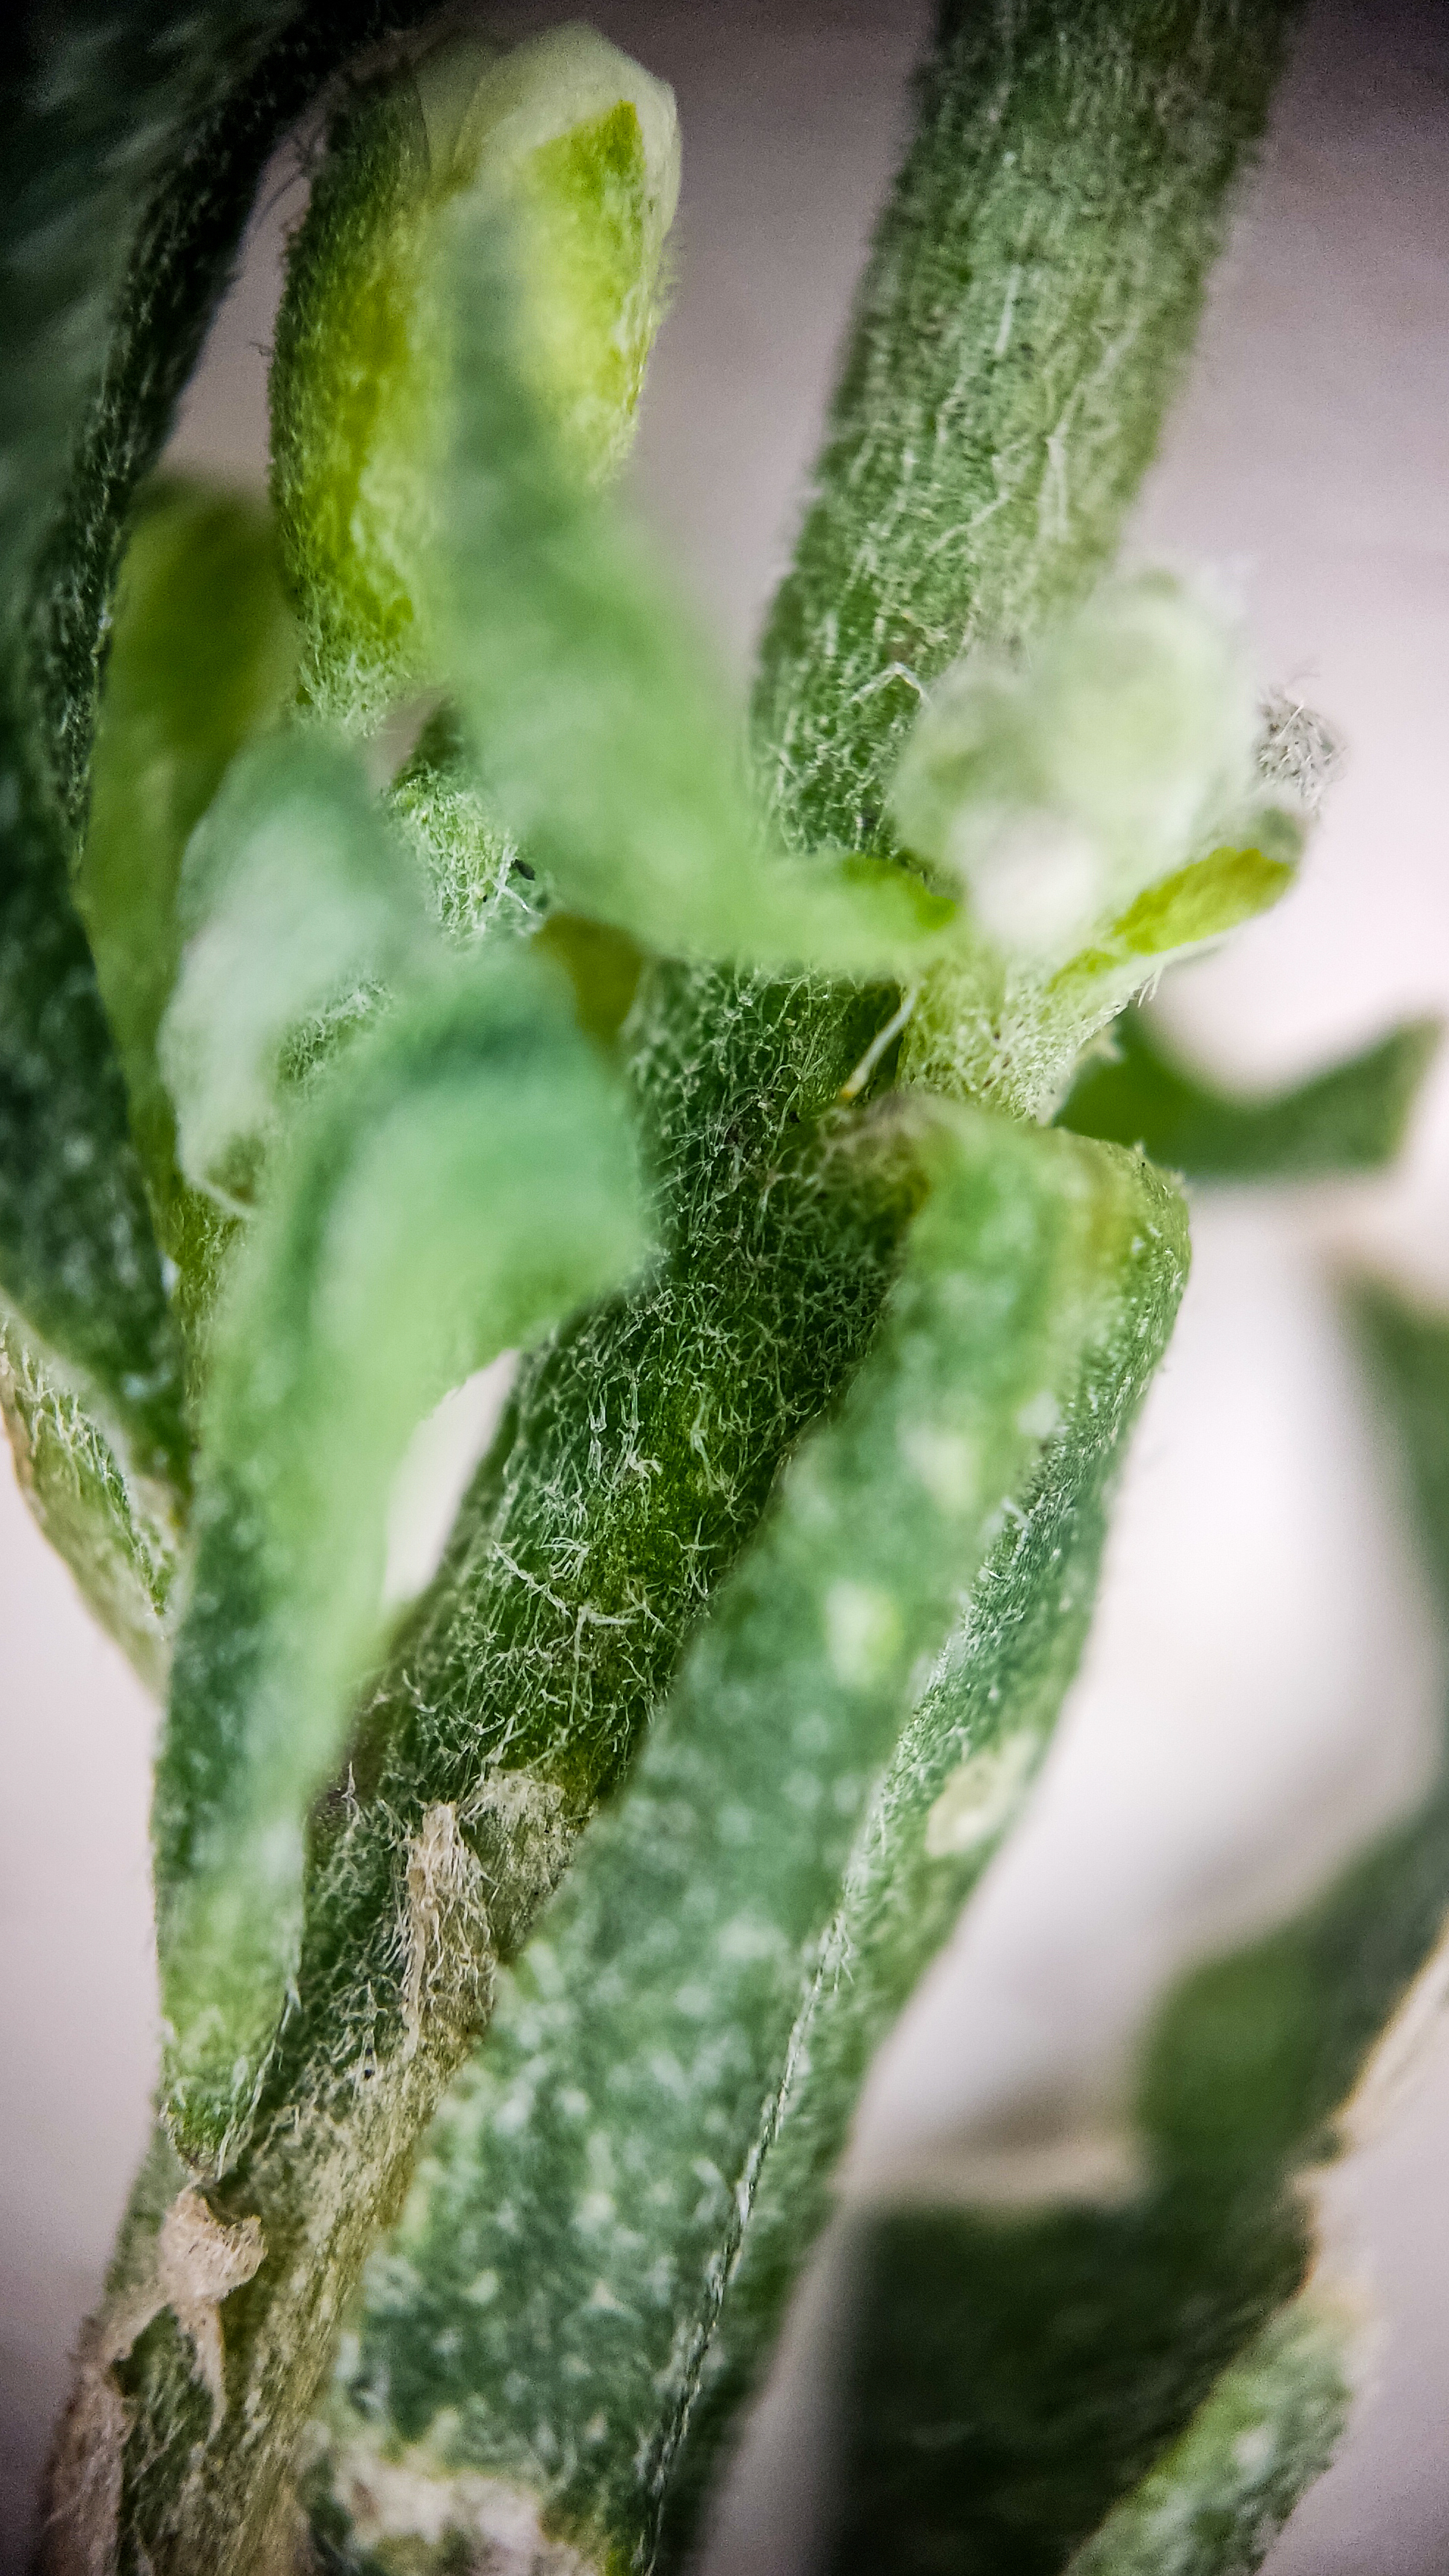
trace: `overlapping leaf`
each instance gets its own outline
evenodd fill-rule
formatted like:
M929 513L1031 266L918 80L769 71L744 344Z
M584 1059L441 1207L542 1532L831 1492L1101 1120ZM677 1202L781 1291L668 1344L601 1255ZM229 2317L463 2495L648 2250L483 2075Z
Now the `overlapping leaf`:
M1313 2207L1303 2177L1335 2149L1341 2115L1389 2020L1440 1939L1449 1903L1449 1800L1441 1768L1424 1805L1270 1934L1191 1973L1168 1999L1141 2049L1133 2107L1146 2174L1140 2188L1111 2206L1067 2200L1034 2211L920 2207L859 2219L841 2486L827 2564L909 2570L945 2557L965 2570L1072 2566L1077 2576L1165 2563L1179 2576L1234 2576L1257 2565L1299 2494L1330 2456L1346 2415L1359 2317L1344 2290L1314 2279ZM1449 1335L1442 1324L1377 1293L1362 1308L1368 1339L1408 1456L1431 1569L1443 1591L1449 1487Z
M0 762L0 1266L8 1298L92 1404L129 1465L185 1491L188 1471L179 1350L128 1122L124 1083L72 892L112 588L137 487L154 462L245 222L258 173L282 131L348 46L369 39L374 13L321 3L299 20L276 0L198 14L158 3L137 12L85 6L56 26L28 19L6 66L14 140L6 199L3 327L8 360L0 422L7 468L0 514L5 606Z
M412 1433L440 1398L504 1350L530 1341L637 1265L644 1245L623 1111L548 971L513 949L408 994L299 1113L215 1325L193 1603L180 1642L157 1794L158 1884L172 2130L198 2160L224 2162L252 2102L294 1960L299 1929L305 1807L339 1761L354 1700L387 1635L383 1585L388 1497ZM294 869L314 857L304 833L289 846ZM281 811L277 854L295 816Z
M1091 1559L1102 1474L1163 1344L1184 1272L1181 1210L1144 1164L1060 1152L1049 1138L971 1113L938 1109L924 1131L928 1196L873 1351L839 1414L794 1459L754 1548L722 1595L641 1755L619 1809L596 1825L519 1972L483 2061L441 2126L407 2225L376 2280L363 2352L401 2435L436 2433L439 2464L503 2470L547 2499L554 2519L603 2563L651 2562L678 2449L732 2319L731 2274L749 2261L755 2196L770 2192L776 2127L809 2137L806 2178L774 2195L769 2293L732 2344L737 2396L820 2219L823 2186L868 2054L1023 1791L1054 1711L1050 1682L1000 1641L1046 1590L1059 1616L1064 1579L1054 1561L1081 1511ZM969 1715L957 1681L903 1725L965 1602L971 1634ZM918 1921L901 1880L924 1876L931 1894Z
M306 218L292 246L272 376L273 486L285 558L304 633L303 684L314 706L349 730L372 725L396 696L442 677L427 563L449 521L437 471L447 436L453 356L441 248L448 210L471 210L489 238L507 228L521 295L509 301L511 336L562 473L586 485L605 479L627 452L646 361L660 319L659 268L679 186L673 93L589 29L571 26L498 55L478 37L453 36L425 53L414 74L359 84L337 114Z

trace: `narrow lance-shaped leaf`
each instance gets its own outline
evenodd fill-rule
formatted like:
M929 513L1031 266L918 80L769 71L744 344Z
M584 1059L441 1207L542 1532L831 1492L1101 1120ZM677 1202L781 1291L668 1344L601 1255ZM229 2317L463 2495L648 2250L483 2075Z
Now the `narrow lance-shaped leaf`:
M1151 1371L1183 1277L1181 1210L1147 1167L1103 1150L1082 1152L976 1112L919 1107L927 1196L876 1345L838 1415L793 1460L759 1537L696 1641L615 1811L596 1824L518 1973L476 2072L445 2117L393 2257L377 2273L362 2348L397 2436L428 2435L437 2465L503 2470L546 2501L549 2522L607 2565L651 2564L664 2496L768 2161L781 2100L798 2082L803 1998L829 1969L832 1926L901 1730L996 1535L1038 1483L1067 1519ZM997 1831L1026 1784L1050 1712L1028 1694L996 1712ZM911 1756L912 1798L889 1830L901 1846L918 1837L963 1756L959 1737ZM1030 1619L1036 1584L1059 1606L1059 1569L1029 1550L1014 1605ZM844 2076L828 2114L840 2134L853 2092ZM1010 1583L999 1541L989 1562Z
M1387 2024L1441 1940L1449 1901L1449 1792L1442 1763L1423 1805L1271 1933L1190 1973L1167 1999L1142 2045L1128 2106L1141 2148L1142 2185L1111 2205L1063 2201L1029 2210L960 2205L861 2214L854 2223L856 2279L831 2568L912 2569L933 2555L965 2571L1072 2566L1076 2576L1166 2564L1176 2576L1236 2576L1258 2564L1298 2495L1327 2462L1346 2416L1359 2319L1330 2279L1314 2280L1314 2210L1305 2177L1340 2145L1346 2112ZM1432 1579L1449 1607L1449 1329L1377 1292L1360 1307L1370 1349L1406 1450Z
M1261 2563L1306 2488L1330 2465L1344 2432L1355 2376L1353 2356L1363 2321L1352 2298L1311 2285L1272 2318L1212 2389L1180 2437L1070 2561L1069 2576L1245 2576Z
M355 1050L298 1120L216 1324L192 1606L180 1638L156 1814L168 2114L177 2140L198 2163L225 2165L250 2108L297 1951L305 1805L339 1761L355 1694L387 1635L383 1590L387 1499L411 1434L440 1397L503 1350L536 1339L575 1305L628 1273L643 1251L631 1150L620 1107L547 971L516 951L421 988Z
M445 667L468 725L488 791L521 845L542 862L564 903L618 927L660 953L818 966L843 973L881 972L931 954L955 908L916 879L861 857L790 863L768 849L744 788L719 678L673 594L630 531L573 474L524 375L496 215L476 208L457 210L450 249L458 421L445 472L447 540L435 559L436 617Z
M189 1486L189 1447L183 1414L181 1357L139 1164L129 1130L124 1082L96 987L94 966L56 854L57 829L0 714L0 826L6 842L0 878L0 1285L46 1365L58 1371L128 1464L170 1495L173 1510L183 1503Z
M180 961L179 881L186 844L237 752L277 716L289 691L296 659L295 629L282 597L272 534L265 513L242 495L190 482L165 481L147 492L128 544L118 585L92 772L89 814L77 878L77 897L95 956L101 994L123 1064L135 1137L162 1246L178 1272L178 1305L194 1344L213 1286L228 1228L215 1209L186 1187L176 1161L174 1110L157 1061L157 1036Z
M319 710L350 729L372 725L395 696L442 677L425 573L429 553L451 535L436 476L447 434L449 346L440 268L445 211L459 202L512 231L521 294L516 346L565 473L587 485L604 478L627 451L646 360L661 314L658 271L678 191L678 142L672 92L586 27L572 27L537 38L500 58L478 39L452 38L424 57L414 75L359 86L336 119L305 220L293 242L271 376L274 500L304 636L303 687Z
M1289 1089L1245 1097L1213 1087L1159 1045L1148 1020L1130 1011L1112 1029L1109 1054L1083 1064L1057 1119L1075 1132L1138 1146L1160 1163L1199 1180L1226 1182L1318 1179L1380 1168L1394 1159L1443 1032L1437 1022L1408 1022L1360 1053Z
M72 892L111 592L137 487L155 461L243 229L258 175L275 143L346 48L369 40L380 13L322 2L301 22L281 0L197 12L157 3L141 12L91 10L82 24L26 22L6 63L10 137L0 270L0 317L8 360L0 403L0 566L4 574L0 690L0 1280L32 1337L104 1422L127 1462L184 1497L189 1468L178 1348L128 1120L125 1087ZM405 20L416 0L399 0L388 21Z

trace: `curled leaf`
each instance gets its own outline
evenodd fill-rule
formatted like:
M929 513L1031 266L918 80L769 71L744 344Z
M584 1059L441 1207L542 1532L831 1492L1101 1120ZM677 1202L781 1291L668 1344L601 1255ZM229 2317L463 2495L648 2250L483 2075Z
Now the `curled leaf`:
M1040 642L1022 667L970 656L944 677L907 741L891 796L894 819L908 845L965 888L966 910L956 939L931 968L905 1044L912 1078L994 1100L1031 1116L1050 1115L1082 1047L1166 964L1218 938L1275 904L1293 883L1305 816L1276 736L1261 737L1241 645L1218 613L1175 581L1159 574L1112 586Z
M238 757L187 847L178 899L184 950L161 1031L159 1059L175 1105L179 1157L189 1180L231 1207L251 1201L262 1151L274 1130L288 1042L322 1015L365 1017L369 993L427 937L427 925L415 880L352 755L313 730L277 733Z
M295 667L295 634L282 596L267 515L248 498L189 482L164 482L147 493L125 555L115 606L92 772L89 817L77 874L77 897L95 955L101 991L125 1067L132 1119L152 1195L163 1220L177 1189L172 1114L156 1058L159 1029L179 966L182 938L178 907L185 847L237 753L281 713Z
M441 1397L503 1351L526 1343L636 1265L644 1248L632 1152L621 1106L550 972L516 949L424 986L356 1046L297 1117L218 1315L205 1423L205 1476L191 1607L181 1633L157 1791L156 1828L168 2110L176 2139L198 2162L224 2165L249 2112L297 1951L305 1808L340 1760L355 1698L393 1623L384 1595L389 1494L415 1429Z
M517 363L514 309L491 227L473 208L455 226L451 255L458 376L457 425L445 483L447 542L436 559L437 621L447 664L491 803L568 908L610 924L656 952L865 975L911 966L938 949L956 908L898 868L832 853L790 861L769 848L745 791L716 673L671 590L629 530L567 471Z
M571 27L532 41L501 58L475 39L455 39L426 56L415 74L359 88L335 121L305 220L292 247L272 373L273 487L286 564L303 625L305 690L322 711L349 728L367 728L404 689L435 679L435 642L423 593L423 562L440 529L438 474L452 397L450 340L440 252L445 209L463 202L510 245L524 370L572 472L595 481L614 469L627 448L647 357L660 319L659 265L679 183L673 94L589 29Z

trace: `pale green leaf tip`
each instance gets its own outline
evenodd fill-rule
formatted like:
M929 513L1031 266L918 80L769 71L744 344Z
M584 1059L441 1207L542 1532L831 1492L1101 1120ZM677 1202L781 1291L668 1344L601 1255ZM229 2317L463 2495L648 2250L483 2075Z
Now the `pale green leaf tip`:
M979 930L1005 959L1033 970L1059 969L1108 934L1143 897L1219 846L1244 846L1241 829L1262 789L1253 753L1259 724L1246 658L1232 625L1204 595L1162 573L1107 585L1084 609L1049 632L1021 668L983 654L968 656L943 676L909 738L890 796L894 821L905 845L963 889Z

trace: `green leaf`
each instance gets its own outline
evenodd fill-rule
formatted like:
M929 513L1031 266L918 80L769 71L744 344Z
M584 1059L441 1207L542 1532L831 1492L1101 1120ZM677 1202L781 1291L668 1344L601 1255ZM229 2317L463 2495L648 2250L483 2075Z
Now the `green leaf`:
M500 59L476 38L454 38L423 59L415 74L357 86L334 122L304 221L292 243L271 379L274 501L304 634L304 688L321 711L348 728L368 727L404 689L436 680L436 638L425 592L425 560L439 534L438 468L451 398L449 336L438 287L445 210L457 200L508 234L519 289L518 345L525 373L571 476L600 481L626 454L647 359L661 316L658 270L679 184L673 94L586 27L537 37Z
M1058 1123L1080 1133L1141 1146L1153 1159L1194 1179L1223 1182L1312 1179L1381 1168L1397 1156L1418 1093L1443 1035L1438 1022L1407 1023L1363 1052L1291 1089L1253 1099L1224 1094L1197 1078L1158 1045L1148 1021L1129 1011L1112 1030L1113 1055L1085 1063L1058 1115Z
M130 1471L167 1485L183 1501L189 1486L189 1447L183 1417L181 1359L140 1169L130 1138L123 1081L99 998L85 935L70 903L52 817L45 813L0 709L0 826L6 833L0 880L0 1285L28 1331L62 1360L108 1442L125 1453Z
M852 340L798 553L766 626L755 706L771 811L790 846L891 847L883 794L927 691L969 646L1013 649L1089 592L1110 555L1191 346L1205 275L1222 239L1231 182L1260 131L1293 9L1258 0L1244 12L1213 0L1186 40L1179 16L1110 0L1029 0L1004 24L959 0L948 0L919 92L919 137L886 211L857 304Z
M299 1120L216 1321L192 1605L181 1634L157 1795L158 1889L170 2124L192 2159L222 2168L235 2149L274 2030L299 1934L304 1808L338 1763L354 1702L391 1625L383 1596L388 1497L413 1431L442 1396L504 1350L529 1341L639 1263L643 1244L630 1145L619 1106L547 971L519 953L500 955L407 1000L350 1055Z
M823 2176L849 2122L863 2064L1023 1794L1054 1708L1029 1664L1013 1675L1000 1641L1063 1606L1058 1540L1096 1489L1163 1342L1185 1271L1180 1207L1144 1165L1106 1154L1059 1157L1042 1134L941 1105L925 1121L921 1152L929 1191L877 1339L838 1416L792 1459L754 1546L717 1601L613 1811L596 1824L500 2005L489 2046L442 2124L364 2325L362 2370L403 2439L430 2433L440 2465L502 2471L539 2492L553 2525L608 2564L649 2563L676 2455L718 2332L729 2333L729 2276L749 2259L751 2216L781 2119L811 2128L819 2173L774 2209L770 2293L742 2340L759 2351L822 2216ZM971 1716L948 1687L907 1721L964 1608L974 1627ZM895 1864L927 1888L925 1941L900 1893ZM830 2023L861 2011L867 2030L831 2047Z
M1261 739L1242 645L1214 605L1163 573L1110 583L1015 664L977 653L948 670L908 737L890 797L895 823L911 847L963 890L965 910L956 938L926 975L906 1032L902 1061L910 1078L1041 1118L1055 1103L1081 1049L1161 968L1273 905L1292 885L1305 827L1302 808L1264 799L1266 761L1277 778L1284 767L1274 735Z
M55 1363L40 1351L16 1317L0 1311L0 1403L21 1493L43 1533L69 1566L88 1605L108 1633L121 1645L143 1682L158 1694L164 1688L170 1645L167 1615L177 1563L177 1531L154 1487L132 1475Z
M96 961L101 992L125 1068L135 1127L154 1198L164 1204L175 1184L169 1114L156 1064L157 1036L179 963L178 890L185 847L239 749L280 714L295 664L295 640L276 571L269 521L255 504L229 492L189 483L163 483L148 492L125 556L112 617L111 643L92 768L89 818L76 890Z
M0 1279L31 1331L87 1384L97 1422L139 1472L166 1479L182 1498L190 1475L178 1347L127 1115L125 1087L72 892L112 590L137 489L154 463L232 261L260 171L278 139L346 48L368 39L377 15L321 0L300 27L281 0L197 11L152 0L138 11L88 7L55 28L28 23L12 52L11 144L0 233L0 328L8 356L0 398L0 569L5 600L0 675ZM288 35L258 72L268 41L285 25Z
M518 364L512 306L492 220L475 212L455 224L451 255L457 374L457 428L444 479L446 540L435 569L441 654L470 731L487 794L520 846L537 859L567 907L613 925L653 951L864 974L912 964L938 946L955 907L901 872L825 854L791 865L766 848L739 772L719 678L677 602L632 535L568 470Z
M275 1131L289 1058L304 1070L343 1028L363 1021L391 973L406 969L429 943L417 881L354 756L315 728L276 734L239 755L187 847L177 908L185 946L160 1035L160 1063L175 1105L178 1154L189 1179L233 1209L252 1200L263 1154Z
M868 1349L905 1220L899 1192L866 1188L838 1101L897 1010L894 992L733 977L698 967L645 978L630 1037L658 1178L667 1259L644 1286L581 1317L521 1370L506 1422L471 1495L436 1587L400 1642L356 1744L355 1801L333 1797L316 1819L303 1957L251 2139L217 2203L262 2226L267 2259L225 2306L226 2412L210 2408L189 2339L161 2316L129 2353L124 2296L158 2261L159 2189L138 2190L105 2329L122 2356L86 2383L107 2425L125 2408L119 2543L167 2576L255 2565L346 2295L380 2220L403 2193L420 2130L486 2013L493 1954L516 1948L593 1797L620 1774L695 1622L757 1522L783 1453L845 1386ZM1180 369L1234 170L1261 123L1285 15L1269 3L1200 12L1189 57L1172 50L1156 7L1040 0L1023 13L949 20L919 88L920 126L871 261L801 565L772 627L755 731L778 834L793 849L889 850L879 821L903 715L973 633L1012 640L1089 585L1111 547ZM102 2483L79 2436L55 2480L63 2528L113 2538L114 2452ZM1007 307L1031 326L997 351Z
M178 1272L178 1302L194 1348L226 1234L213 1209L187 1188L177 1167L173 1108L157 1062L158 1033L180 961L178 886L186 844L237 751L277 716L288 693L295 665L295 634L281 593L268 517L240 495L190 482L164 482L147 490L118 580L91 780L89 814L76 877L76 897L94 955L100 991L125 1074L130 1118L162 1247Z
M1303 1909L1257 1941L1195 1969L1169 1994L1141 2048L1133 2106L1143 2180L1112 2206L1083 2199L1032 2208L923 2207L861 2217L853 2227L852 2361L838 2435L843 2478L828 2565L902 2569L941 2559L968 2571L1011 2565L1099 2570L1139 2565L1145 2536L1174 2524L1190 2576L1230 2576L1256 2565L1341 2427L1354 2368L1352 2315L1305 2291L1317 2254L1307 2174L1339 2145L1347 2109L1388 2023L1441 1943L1449 1888L1449 1792L1442 1766L1420 1811L1379 1839ZM1359 1301L1363 1330L1406 1454L1432 1576L1449 1613L1449 1327L1378 1291ZM1260 2431L1244 2450L1224 2437L1247 2405Z
M973 923L1005 959L1042 969L1065 968L1115 923L1117 941L1133 955L1154 953L1212 933L1224 906L1165 893L1193 854L1214 849L1260 790L1253 755L1256 719L1245 653L1220 609L1170 576L1159 573L1108 583L1079 613L1046 631L1020 667L981 653L965 656L934 688L906 744L890 795L893 818L905 844L969 890ZM1171 935L1167 911L1202 916Z
M1265 2327L1242 2359L1226 2372L1180 2439L1071 2560L1067 2576L1237 2576L1259 2564L1299 2498L1331 2462L1345 2427L1350 2393L1347 2358L1355 2320L1310 2288Z
M387 800L391 817L416 856L432 917L447 937L463 946L502 930L526 934L536 928L548 907L549 891L486 806L453 709L444 706L428 719L411 754L392 781Z

